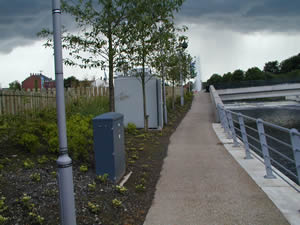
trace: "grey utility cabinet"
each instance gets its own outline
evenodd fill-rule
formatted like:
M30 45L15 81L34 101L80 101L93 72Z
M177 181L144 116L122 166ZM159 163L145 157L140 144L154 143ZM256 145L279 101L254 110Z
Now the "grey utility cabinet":
M124 125L126 126L130 123L134 123L137 128L144 128L143 103L142 86L140 78L135 77L131 76L132 77L118 77L115 81L115 111L124 114ZM146 79L146 101L148 120L148 124L149 128L156 129L163 129L163 110L162 93L161 80L154 77L146 76L145 81Z
M98 116L93 119L94 150L95 156L95 160L96 174L98 175L109 174L109 179L116 183L121 179L125 172L126 166L125 160L124 139L123 114L118 113L110 112Z

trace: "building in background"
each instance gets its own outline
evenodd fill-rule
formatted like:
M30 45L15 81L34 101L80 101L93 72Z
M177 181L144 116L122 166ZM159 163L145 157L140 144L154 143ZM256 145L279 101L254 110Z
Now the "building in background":
M94 87L108 87L109 85L106 79L102 79L102 77L101 77L97 79L96 78L93 82L92 80L91 86Z
M31 73L30 76L25 79L22 83L22 89L27 90L36 90L40 89L40 90L53 88L57 87L55 85L55 80L53 80L50 78L46 76L41 73Z
M198 91L202 90L202 77L201 68L200 57L199 55L196 59L196 66L195 64L196 68L197 76L195 79L194 91Z

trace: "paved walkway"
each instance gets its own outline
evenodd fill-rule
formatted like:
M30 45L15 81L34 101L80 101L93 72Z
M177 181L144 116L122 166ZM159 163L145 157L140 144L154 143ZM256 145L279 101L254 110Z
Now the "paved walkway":
M265 225L280 225L288 223L281 213L266 195L237 163L221 144L215 134L212 127L213 117L211 102L208 93L202 93L195 97L192 107L175 132L171 137L170 144L168 148L168 155L165 160L160 179L156 188L155 198L146 218L144 225L240 225L245 224L254 225L258 224Z

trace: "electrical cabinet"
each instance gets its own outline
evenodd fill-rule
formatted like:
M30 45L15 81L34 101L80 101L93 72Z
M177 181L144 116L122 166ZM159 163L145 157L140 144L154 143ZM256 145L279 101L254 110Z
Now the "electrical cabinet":
M93 120L94 149L95 159L96 175L109 174L109 179L116 183L121 179L125 172L126 166L125 157L124 140L124 136L123 115L119 113L111 112L97 116Z

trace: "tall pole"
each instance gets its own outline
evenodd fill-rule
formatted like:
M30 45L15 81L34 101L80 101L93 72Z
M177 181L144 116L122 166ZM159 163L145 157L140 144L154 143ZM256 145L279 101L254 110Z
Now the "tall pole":
M185 105L184 104L184 94L183 83L182 72L183 74L182 67L182 57L183 59L182 55L183 56L182 52L181 52L180 56L181 54L180 67L180 79L181 93L181 106Z
M61 29L61 17L60 0L52 0L53 27L54 43L54 53L55 69L56 91L56 97L58 129L59 143L59 156L57 160L58 172L59 195L60 199L60 207L61 225L76 225L75 207L74 194L73 179L72 170L72 161L68 154L66 127L65 103L64 94L63 68L62 57Z
M181 44L182 49L181 54L180 69L180 77L181 93L181 106L185 105L184 104L184 95L183 80L183 74L182 76L183 71L182 68L183 68L182 64L184 63L182 63L183 57L183 52L188 46L188 45L185 41L182 43Z

